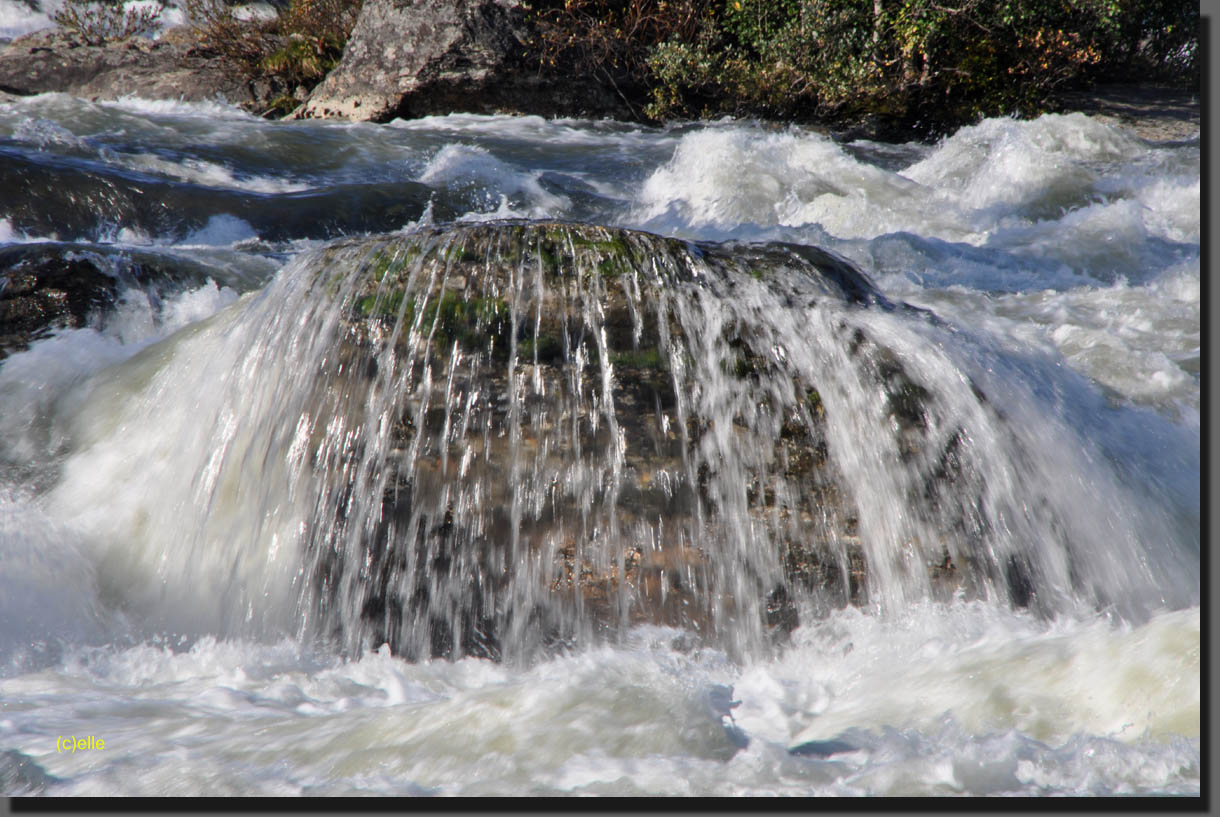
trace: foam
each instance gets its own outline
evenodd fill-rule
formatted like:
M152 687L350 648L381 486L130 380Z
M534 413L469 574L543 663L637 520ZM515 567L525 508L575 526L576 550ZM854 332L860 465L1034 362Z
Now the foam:
M655 627L632 630L622 644L549 659L529 668L511 668L478 659L408 663L382 649L343 660L294 641L161 640L126 647L69 647L59 666L42 673L0 676L0 692L13 706L1 728L6 740L64 779L51 794L284 794L341 794L886 795L1198 794L1199 788L1198 608L1158 617L1144 626L1125 629L1095 618L1046 624L991 608L922 608L897 621L847 610L797 632L778 657L738 667L714 650L675 651L670 644L680 633ZM108 755L101 762L46 751L46 730L66 728L84 699L95 731L105 731ZM734 718L749 743L736 747L706 702L710 689L732 684ZM842 746L827 757L789 755L794 738L835 736ZM145 717L117 717L137 705ZM37 712L21 706L37 697Z
M499 200L501 209L507 209L507 197L514 195L524 200L514 208L533 217L542 217L561 212L571 205L567 197L551 193L540 185L537 174L524 172L500 160L484 148L450 144L442 148L429 162L418 180L424 183L468 190L470 194L489 203Z
M13 39L35 31L53 27L54 24L50 17L50 9L44 7L37 11L33 10L25 3L20 0L0 0L0 40Z

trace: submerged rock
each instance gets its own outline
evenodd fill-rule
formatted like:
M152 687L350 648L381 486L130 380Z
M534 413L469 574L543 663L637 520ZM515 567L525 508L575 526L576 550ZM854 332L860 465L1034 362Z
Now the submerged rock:
M340 303L343 336L319 383L319 407L310 419L314 461L329 487L313 521L311 575L314 615L353 644L389 642L398 654L495 655L643 621L682 627L697 634L757 645L767 629L787 632L798 624L797 600L825 609L867 599L869 566L856 537L856 511L829 453L824 408L798 325L784 325L825 301L836 309L893 308L854 266L810 246L694 244L623 229L559 223L477 224L336 243L313 260L315 283ZM885 351L842 323L837 340L875 379L898 433L914 448L925 442L920 390ZM952 579L954 563L936 546L924 569Z
M56 777L49 774L29 756L15 750L6 750L0 753L0 796L14 797L35 796L44 794L47 787L61 781Z

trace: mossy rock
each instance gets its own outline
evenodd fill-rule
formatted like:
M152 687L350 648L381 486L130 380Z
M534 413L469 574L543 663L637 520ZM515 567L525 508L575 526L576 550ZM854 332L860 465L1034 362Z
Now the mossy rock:
M754 302L809 307L826 298L850 309L890 305L850 263L812 247L695 243L619 228L556 222L505 222L454 226L336 243L319 255L315 274L343 313L342 389L377 395L376 413L350 425L390 429L374 455L347 447L325 461L373 455L364 477L382 493L381 507L344 546L319 559L314 580L330 587L346 586L344 622L360 616L367 643L390 642L398 652L497 655L528 642L563 643L643 620L675 625L709 636L748 619L786 631L794 624L792 599L815 597L824 609L867 600L867 559L854 543L856 510L842 488L825 438L826 411L817 384L786 366L747 306ZM895 361L871 354L867 359L903 424L918 434L922 393ZM704 322L698 309L728 310L724 320ZM359 489L354 483L335 492L340 497Z

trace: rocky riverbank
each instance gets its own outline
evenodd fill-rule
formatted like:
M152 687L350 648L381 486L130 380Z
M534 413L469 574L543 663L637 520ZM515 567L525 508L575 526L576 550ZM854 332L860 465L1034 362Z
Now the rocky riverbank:
M136 37L103 45L89 45L70 33L57 29L44 29L18 38L0 49L0 92L22 97L56 91L93 101L112 100L129 96L151 99L194 101L222 101L262 115L284 89L272 79L247 80L216 55L198 46L186 26L168 30L159 40Z
M457 112L610 118L622 121L647 121L640 101L648 95L609 71L591 72L574 65L540 61L536 25L527 6L517 0L461 0L404 4L387 0L365 1L340 61L312 91L269 74L252 77L204 47L186 26L168 30L158 39L135 38L102 46L88 45L67 32L46 29L19 38L0 48L0 92L21 96L57 91L96 101L126 96L180 100L219 100L265 116L342 119L377 122ZM1050 104L1052 110L1077 110L1110 118L1153 140L1189 138L1200 126L1198 93L1164 84L1124 84L1061 92ZM882 117L872 115L822 121L812 114L800 120L808 125L822 125L846 137L904 141L926 135L903 132Z

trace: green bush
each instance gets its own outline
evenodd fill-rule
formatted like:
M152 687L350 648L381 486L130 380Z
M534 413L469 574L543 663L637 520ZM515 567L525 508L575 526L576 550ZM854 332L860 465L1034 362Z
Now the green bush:
M59 27L76 34L88 45L101 45L146 33L155 29L164 8L163 4L125 9L122 0L66 0L63 6L53 14L52 19Z
M876 116L902 127L946 128L984 115L1033 114L1048 107L1057 91L1098 81L1145 78L1174 79L1197 84L1198 9L1186 3L1161 0L686 0L680 4L657 0L569 0L546 11L552 62L560 51L598 73L613 65L626 84L647 89L647 115L659 119L728 114L848 122Z

